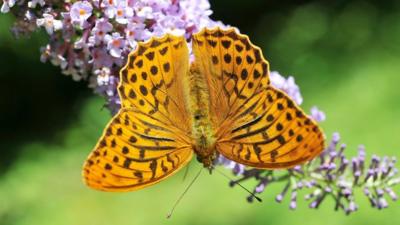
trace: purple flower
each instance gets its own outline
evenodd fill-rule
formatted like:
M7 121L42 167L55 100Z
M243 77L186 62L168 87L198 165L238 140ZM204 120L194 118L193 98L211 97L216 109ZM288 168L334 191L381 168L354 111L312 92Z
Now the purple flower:
M108 0L102 2L102 7L106 8L105 9L105 14L109 19L115 18L116 22L122 24L127 24L130 18L134 15L134 11L132 7L130 6L128 1L124 0Z
M295 82L294 78L290 75L287 79L285 78L277 72L273 70L270 74L271 84L275 87L284 91L298 104L301 105L303 101L303 99L301 94L299 88Z
M59 66L63 69L65 69L67 67L68 63L66 59L63 55L57 54L59 55L55 55L57 56L51 58L51 60L50 60L53 65Z
M95 71L103 67L106 67L111 68L111 67L113 63L112 57L110 56L105 48L94 48L93 50L92 48L91 54L92 58L89 61L89 63L93 65L93 67L94 71ZM93 85L96 86L98 85Z
M143 41L148 39L152 36L152 32L151 32L146 28L145 24L141 23L130 23L127 25L126 32L126 38L129 44L132 49L135 49L137 45L137 41Z
M69 12L61 12L61 16L63 17L63 23L64 27L63 25L64 28L69 27L71 27L72 24L72 20Z
M36 20L37 26L44 26L48 34L52 35L54 31L60 30L61 29L63 25L61 21L59 20L55 20L53 16L53 15L44 13L46 14L43 14L43 18L38 19Z
M111 72L109 68L107 67L103 67L100 69L98 69L93 72L97 75L97 82L99 86L105 86L109 85L112 81L110 79Z
M153 19L154 17L153 8L152 8L148 6L143 6L145 7L141 7L137 12L137 16L142 19L144 20L149 19Z
M118 84L118 79L114 76L111 75L111 70L107 67L102 67L102 68L95 71L94 72L97 76L97 82L98 86L96 88L96 92L101 93L99 94L107 96L109 97L107 98L115 100L113 101L108 101L107 104L113 104L116 102L120 103L118 99L114 99L112 99L117 97L117 93L116 88Z
M181 18L174 16L166 16L164 17L159 19L157 23L153 27L155 35L158 36L162 36L167 33L171 33L177 36L181 36L185 34L184 23L185 23Z
M347 214L357 211L358 207L354 199L354 191L359 188L363 189L366 196L370 201L372 206L376 208L381 209L388 207L388 203L385 197L386 193L393 201L397 200L397 196L391 188L394 185L400 183L400 179L396 175L394 168L395 159L387 157L380 158L374 155L367 167L365 147L361 145L358 150L358 156L349 159L343 154L347 146L343 144L339 145L340 137L339 133L333 133L331 141L320 157L315 159L304 165L299 165L291 169L280 171L272 171L243 167L240 174L236 173L234 166L241 165L220 156L218 163L231 170L238 178L233 184L251 179L257 180L257 184L254 189L252 195L248 196L247 200L251 202L253 199L253 195L261 193L270 185L279 181L286 181L286 184L280 193L274 198L278 202L282 202L286 195L290 193L290 199L289 208L293 210L297 208L297 197L300 190L309 190L304 198L310 202L308 207L317 209L322 202L328 197L332 197L335 201L335 210L342 210ZM276 87L284 91L293 98L297 98L299 104L302 100L300 91L293 78L285 78L276 72L271 72L271 83ZM311 111L312 117L316 120L320 122L326 119L326 115L315 106Z
M17 0L3 0L3 3L1 7L0 12L5 13L9 12L10 8L14 6L16 1Z
M107 43L107 48L109 51L111 56L118 58L122 57L121 56L122 51L125 46L125 39L117 32L115 32L111 34L113 35L109 35L107 34L104 39Z
M51 51L49 43L48 45L44 46L46 47L41 47L40 49L41 55L40 57L40 61L44 63L47 62L51 54Z
M49 60L62 69L64 73L72 76L76 80L88 78L90 87L96 88L98 86L95 71L104 66L108 67L112 76L118 77L118 70L123 64L129 52L136 48L138 41L145 41L154 36L160 36L170 32L176 35L184 35L188 38L203 27L224 26L221 22L216 22L209 18L212 12L207 0L166 1L162 0L116 0L72 1L60 1L43 5L44 0L32 0L30 1L22 1L18 5L18 10L25 13L17 13L18 24L12 29L16 36L28 34L41 26L45 27L50 37L49 47L43 48L41 60ZM115 113L119 106L118 96L106 96L111 111ZM15 4L15 0L5 0L3 6L4 10L8 11L10 7ZM62 21L61 30L59 21ZM62 32L53 32L58 30Z
M78 24L79 26L83 28L87 24L87 20L92 14L93 7L92 6L89 2L85 1L76 1L72 6L70 12L71 19L74 24Z
M101 7L104 8L104 13L107 18L114 18L116 9L117 3L119 0L103 0L105 1L101 1Z
M46 4L45 0L32 0L28 2L28 7L31 8L37 8L35 7L39 4L40 6L44 6Z
M129 6L128 5L127 1L123 0L117 0L115 1L105 1L106 3L106 8L107 6L105 13L108 17L109 18L113 18L115 17L116 22L122 24L127 24L129 20L134 14L134 13L133 9Z
M324 112L319 110L318 107L314 106L313 108L312 106L311 113L311 117L318 122L322 122L326 120L326 116Z
M236 175L241 175L243 172L245 168L245 166L241 164L234 162L226 158L221 155L218 159L218 164L222 164L223 165L227 168L232 170Z
M104 41L106 34L107 34L112 31L113 27L111 23L105 18L103 18L98 20L97 20L94 27L91 32L92 35L89 38L89 42L91 46L99 45L100 44Z
M297 166L286 171L271 171L245 168L244 171L234 183L241 182L250 179L255 179L258 183L254 189L253 194L259 194L265 190L265 179L269 184L280 181L288 181L281 192L275 198L277 202L282 202L287 193L291 193L289 208L294 210L297 206L297 198L299 190L304 189L309 193L305 195L305 199L310 202L308 207L316 209L328 197L334 198L335 203L334 210L343 210L347 215L358 210L354 195L355 190L362 189L365 195L371 203L372 207L379 209L387 208L389 204L387 200L387 196L395 202L398 197L391 187L399 183L399 178L395 176L398 173L390 173L394 166L395 160L394 158L385 157L381 159L376 156L372 156L370 163L364 163L365 159L365 150L363 146L359 146L359 155L348 160L343 153L345 147L338 144L340 140L336 133L327 149L321 154L320 158L315 159L303 166ZM350 160L352 163L351 167L346 166ZM370 168L370 170L365 170L362 168ZM225 160L224 165L229 164ZM248 199L253 197L249 195Z

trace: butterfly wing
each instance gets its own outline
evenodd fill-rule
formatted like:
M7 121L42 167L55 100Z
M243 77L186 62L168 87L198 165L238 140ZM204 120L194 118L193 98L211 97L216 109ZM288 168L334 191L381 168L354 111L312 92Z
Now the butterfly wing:
M324 138L323 134L315 121L308 117L285 93L270 86L254 94L233 117L234 123L229 123L229 128L224 133L220 133L218 139L216 146L217 150L226 157L237 162L247 165L260 168L286 168L294 166L309 160L318 155L324 148Z
M237 34L234 29L224 30L217 28L212 30L205 29L193 36L193 52L195 56L195 60L194 64L205 77L209 90L212 121L216 127L221 128L221 123L231 116L231 114L243 105L247 98L251 96L255 91L261 87L265 87L269 84L268 71L268 64L263 58L260 49L250 44L247 36Z
M85 183L92 188L107 191L127 191L139 189L156 183L173 174L190 161L193 153L189 131L190 121L184 106L181 82L181 77L188 72L188 49L184 38L175 37L167 34L162 38L153 38L147 43L139 45L136 51L130 54L127 64L121 71L121 81L118 89L121 100L122 108L106 127L102 136L93 151L89 156L84 166L83 174Z
M234 29L222 30L218 28L213 30L204 30L193 37L193 48L199 69L206 78L210 92L211 113L216 130L216 149L227 158L245 165L261 168L287 168L309 160L322 151L324 146L324 137L316 122L310 118L284 93L270 86L268 65L259 48L251 44L247 36L237 34Z

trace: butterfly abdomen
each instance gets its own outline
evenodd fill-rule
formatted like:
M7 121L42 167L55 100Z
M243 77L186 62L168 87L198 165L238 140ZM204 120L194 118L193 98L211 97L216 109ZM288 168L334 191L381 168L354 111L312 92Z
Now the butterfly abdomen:
M187 95L187 103L188 110L191 114L192 118L192 132L195 142L193 147L198 157L198 160L203 163L205 167L210 167L212 162L215 157L215 139L212 124L210 118L210 104L209 91L204 77L198 70L196 65L192 63L192 66L188 75L187 86L189 92Z

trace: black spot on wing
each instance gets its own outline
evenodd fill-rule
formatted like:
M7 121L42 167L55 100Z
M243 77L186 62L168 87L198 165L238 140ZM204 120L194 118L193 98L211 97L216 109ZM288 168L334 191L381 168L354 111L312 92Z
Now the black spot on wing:
M146 53L145 55L151 62L154 58L154 54L155 56L154 52L148 52L150 53Z
M167 53L168 49L168 46L165 47L160 50L159 49L159 53L163 56Z
M231 45L231 41L227 40L224 40L220 43L222 43L222 46L226 49L228 49L230 46Z

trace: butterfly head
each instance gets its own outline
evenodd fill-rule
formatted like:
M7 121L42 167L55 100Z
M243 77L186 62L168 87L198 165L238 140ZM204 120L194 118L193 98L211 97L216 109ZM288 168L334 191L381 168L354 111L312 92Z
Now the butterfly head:
M213 163L217 157L217 152L215 148L215 142L214 142L208 138L206 134L202 134L204 135L199 135L198 139L197 139L195 144L193 146L194 152L196 153L198 161L203 164L204 167L209 169L211 173L211 171L213 166Z
M204 168L205 168L209 169L210 173L214 167L214 163L217 157L217 152L215 150L210 154L207 155L203 154L198 154L201 153L195 150L197 154L197 159L199 162L203 164Z

